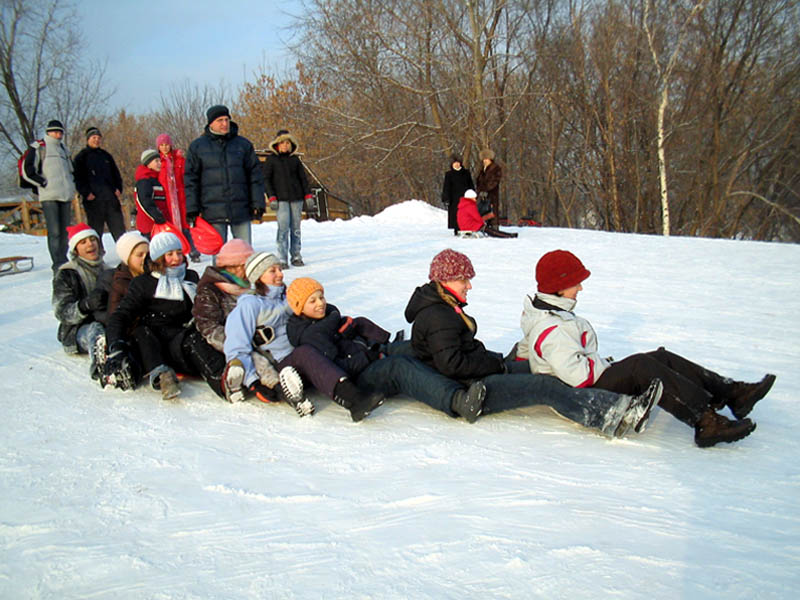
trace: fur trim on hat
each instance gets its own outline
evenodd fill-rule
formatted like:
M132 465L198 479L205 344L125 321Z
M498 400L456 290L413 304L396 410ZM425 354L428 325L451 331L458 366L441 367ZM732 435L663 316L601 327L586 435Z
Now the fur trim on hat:
M95 230L84 223L79 223L75 225L67 227L68 239L68 248L70 257L75 253L77 244L84 239L94 236L99 242L100 238L98 234Z
M287 300L290 307L295 315L300 315L308 298L316 291L320 291L324 293L324 288L319 282L311 278L305 277L301 277L293 281L289 286L287 290Z
M274 154L279 154L277 146L280 142L288 140L291 144L291 149L290 154L294 154L296 152L299 145L296 139L286 130L282 130L277 133L275 138L269 143L269 147Z

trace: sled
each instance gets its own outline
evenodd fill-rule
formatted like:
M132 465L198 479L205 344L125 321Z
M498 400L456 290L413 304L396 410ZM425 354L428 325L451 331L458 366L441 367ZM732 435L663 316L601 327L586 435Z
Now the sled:
M486 234L480 231L459 231L458 235L460 238L471 239L477 239L487 237Z
M13 256L0 258L0 276L25 272L33 270L34 262L33 257L19 256Z
M190 230L193 241L197 250L203 254L208 255L216 255L224 243L221 235L211 224L201 217L197 217L195 224Z

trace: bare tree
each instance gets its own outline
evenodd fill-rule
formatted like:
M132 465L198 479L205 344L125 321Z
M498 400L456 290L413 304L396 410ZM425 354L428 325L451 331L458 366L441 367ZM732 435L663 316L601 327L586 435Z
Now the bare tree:
M83 55L84 43L77 24L77 17L73 7L64 0L53 0L33 2L22 0L3 0L0 6L0 74L5 92L0 98L0 142L5 149L15 155L20 154L26 145L35 138L47 121L54 118L62 120L67 128L73 127L88 115L99 112L113 91L104 90L102 84L105 69L104 65L86 61Z
M205 117L208 107L219 104L228 104L231 95L226 85L222 82L215 88L209 85L199 85L186 80L172 85L166 95L161 95L160 106L152 116L154 128L158 131L170 134L176 147L187 148L190 142L200 135L206 122Z

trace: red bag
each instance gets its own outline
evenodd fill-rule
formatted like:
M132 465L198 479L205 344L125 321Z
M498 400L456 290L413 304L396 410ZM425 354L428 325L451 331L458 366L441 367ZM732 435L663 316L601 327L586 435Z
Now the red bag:
M195 221L195 226L190 229L191 235L196 248L201 253L207 255L216 255L224 244L221 234L209 223L201 217L197 217Z
M177 236L181 243L182 247L182 251L185 256L189 255L191 251L191 247L188 241L181 231L169 222L166 222L162 224L154 223L151 230L151 238L156 235L163 232L170 232Z

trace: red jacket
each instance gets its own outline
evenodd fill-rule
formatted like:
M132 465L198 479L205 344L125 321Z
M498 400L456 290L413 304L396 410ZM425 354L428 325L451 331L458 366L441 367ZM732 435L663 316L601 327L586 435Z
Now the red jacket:
M167 214L165 215L170 222L182 229L188 229L188 224L186 220L186 203L184 183L185 159L184 153L179 149L172 149L169 154L160 154L162 166L158 179L165 191L166 196L171 203L177 200L178 211L180 216L180 223L175 223L168 206Z
M136 189L135 197L137 208L136 227L142 234L150 234L154 223L169 220L165 194L164 189L158 179L160 173L140 164L135 171Z
M473 200L461 196L458 207L457 219L459 231L479 231L484 225L484 220L477 209L477 203Z

